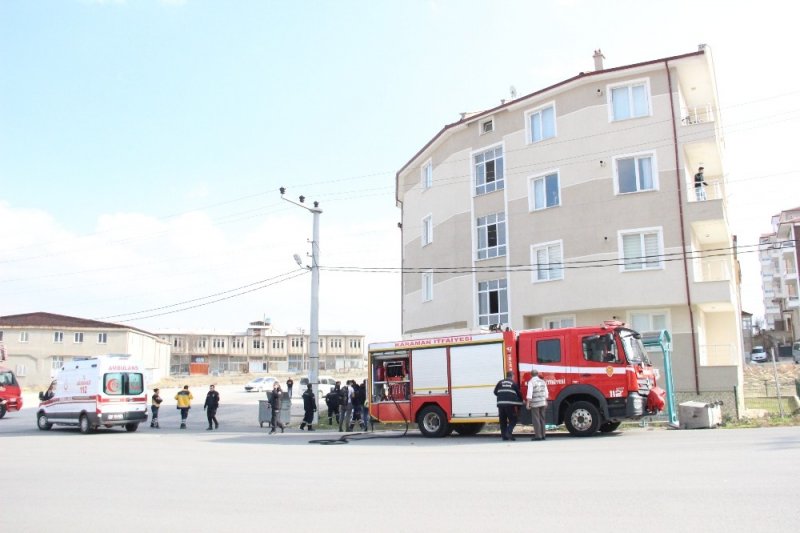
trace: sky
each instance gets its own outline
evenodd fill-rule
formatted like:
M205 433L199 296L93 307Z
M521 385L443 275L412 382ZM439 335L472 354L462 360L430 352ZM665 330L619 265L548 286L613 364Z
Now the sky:
M712 48L723 124L729 224L744 251L770 229L770 216L800 205L800 175L794 139L800 117L795 20L781 2L698 1L404 0L389 1L7 0L0 2L0 315L42 311L127 324L147 330L244 331L250 322L267 318L281 331L309 329L311 213L280 198L279 186L292 201L320 202L320 331L359 331L372 341L400 339L400 278L398 273L346 273L326 267L400 267L400 211L395 202L394 174L445 125L457 121L461 112L494 108L514 85L520 97L593 68L592 51L602 48L607 68L692 52L702 43ZM756 253L741 253L743 309L763 317L759 264Z

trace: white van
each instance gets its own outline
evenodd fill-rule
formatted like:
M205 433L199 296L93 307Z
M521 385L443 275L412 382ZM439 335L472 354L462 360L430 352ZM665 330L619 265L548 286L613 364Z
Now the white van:
M128 432L136 431L139 424L147 419L147 397L144 384L144 369L141 363L126 355L109 355L74 360L64 364L46 393L40 393L40 403L37 413L37 425L40 430L50 430L54 424L78 426L83 434L89 433L99 427L124 426Z

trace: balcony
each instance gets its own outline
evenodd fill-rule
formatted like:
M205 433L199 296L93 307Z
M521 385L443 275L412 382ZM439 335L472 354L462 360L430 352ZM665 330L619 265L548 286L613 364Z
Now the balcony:
M715 122L715 108L710 104L703 104L703 105L688 107L682 107L681 112L681 123L686 126Z
M708 177L705 181L709 185L698 187L700 188L694 186L694 177L692 176L691 182L687 188L689 192L688 197L688 202L703 202L717 200L725 200L725 191L724 182L721 176Z
M700 282L731 281L732 277L731 263L729 258L724 257L722 258L707 258L695 259L695 281Z

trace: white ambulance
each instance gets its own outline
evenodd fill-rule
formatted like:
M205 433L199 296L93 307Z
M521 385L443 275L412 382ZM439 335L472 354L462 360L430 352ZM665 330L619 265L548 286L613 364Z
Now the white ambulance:
M50 430L54 424L78 426L84 435L100 427L124 426L128 432L136 431L139 424L147 419L147 395L145 391L143 364L127 355L107 355L74 360L64 364L46 393L40 393L40 403L37 413L37 426L42 430Z

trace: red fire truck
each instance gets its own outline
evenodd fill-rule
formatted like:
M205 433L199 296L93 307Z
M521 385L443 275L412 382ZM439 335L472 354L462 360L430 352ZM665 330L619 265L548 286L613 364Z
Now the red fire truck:
M524 397L532 368L548 383L549 394L547 412L547 425L565 424L571 435L584 436L615 431L623 420L633 420L658 413L664 406L664 393L656 384L658 371L652 365L637 332L627 328L621 322L607 322L599 326L514 332L506 331L370 344L368 378L371 416L383 423L416 423L425 437L443 437L454 431L461 435L471 435L479 432L485 424L498 422L494 386L507 372L512 370ZM530 412L523 408L520 413L520 423L530 423Z

